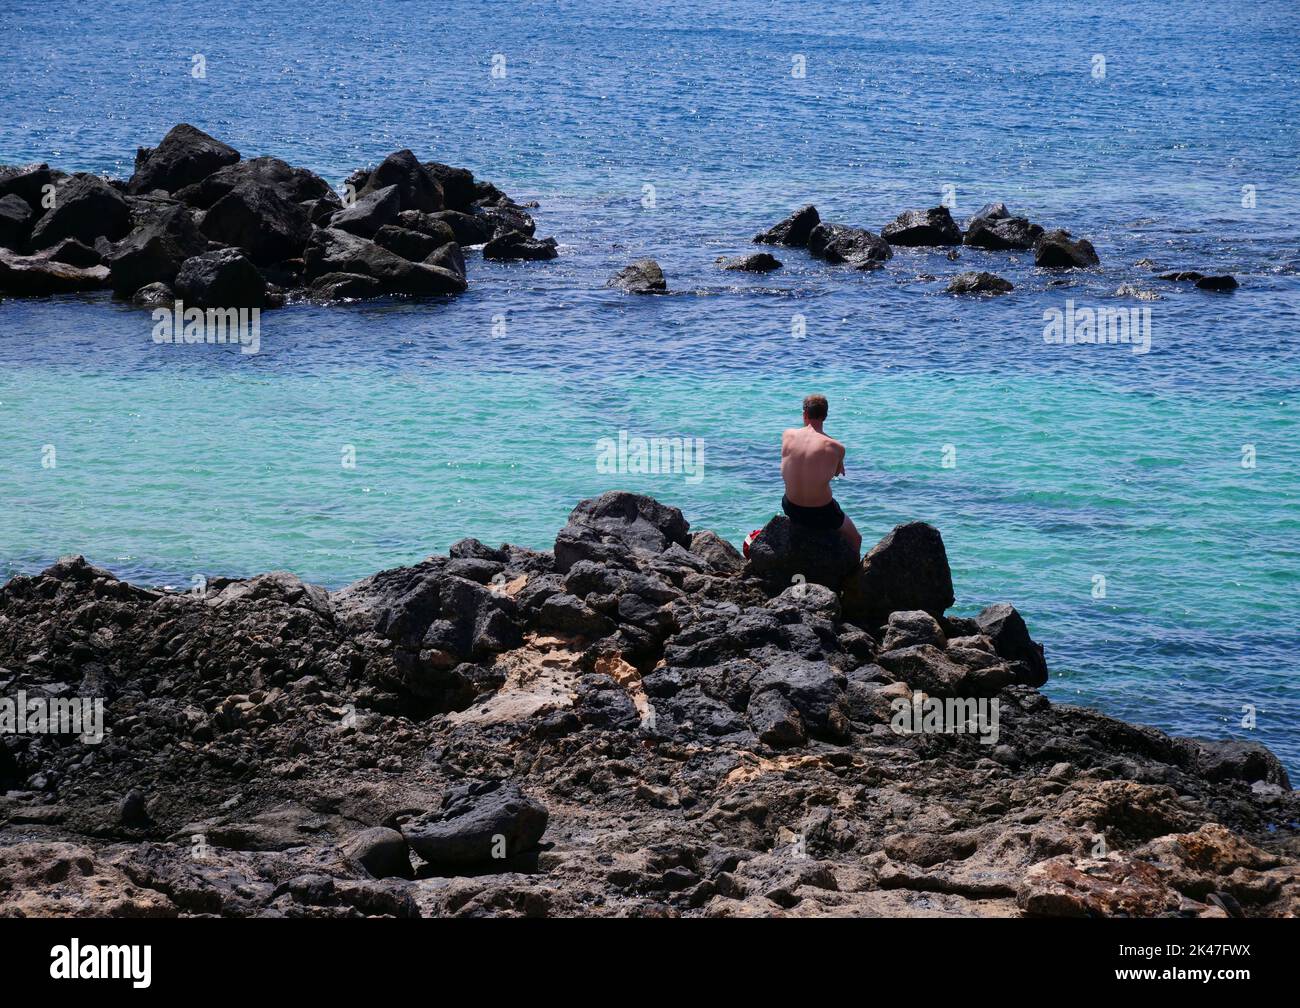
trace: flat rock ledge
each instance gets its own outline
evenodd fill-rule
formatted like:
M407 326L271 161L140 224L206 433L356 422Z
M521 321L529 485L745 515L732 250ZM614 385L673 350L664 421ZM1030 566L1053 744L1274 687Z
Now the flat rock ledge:
M549 552L463 540L440 554L330 592L282 572L210 582L183 594L132 585L76 556L0 587L0 699L102 698L105 730L98 745L69 734L0 732L0 916L1049 916L1290 917L1300 912L1300 805L1277 758L1254 743L1179 738L1044 697L1048 658L1014 605L998 601L966 616L953 613L954 588L940 531L920 521L896 527L857 565L831 541L797 535L774 518L744 558L715 533L692 530L679 510L643 496L615 491L577 505ZM958 714L933 725L919 715L936 707Z

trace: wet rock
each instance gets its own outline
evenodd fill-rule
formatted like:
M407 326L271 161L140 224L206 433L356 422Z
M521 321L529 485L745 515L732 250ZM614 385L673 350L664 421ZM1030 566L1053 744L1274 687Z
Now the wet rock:
M489 241L495 233L494 224L481 216L457 211L443 211L432 215L434 219L450 228L457 243L463 246L481 245Z
M389 224L381 227L375 232L373 239L377 245L411 262L427 261L427 257L440 246L436 237L397 225Z
M127 191L133 194L140 194L159 189L172 193L182 188L199 182L223 167L237 162L240 158L238 151L190 125L181 123L172 128L156 149L140 148L137 153L134 172L126 186Z
M34 215L29 205L19 196L11 193L0 198L0 247L17 251L23 247L30 231Z
M126 201L119 192L96 175L83 174L70 177L59 184L54 196L54 205L33 224L28 246L34 250L49 248L65 238L74 238L90 246L101 236L113 240L122 237L130 229L131 215Z
M1072 240L1068 231L1058 229L1042 234L1034 244L1035 265L1042 268L1058 269L1069 268L1085 268L1099 265L1099 258L1091 243L1085 239Z
M731 258L723 257L717 258L717 263L723 270L762 273L766 273L781 268L782 263L769 253L762 252Z
M978 212L971 219L963 239L964 245L994 250L1030 250L1044 232L1043 228L1022 216L1012 216L1003 203L990 204Z
M464 257L460 247L456 242L450 241L433 250L424 260L426 264L450 271L462 277L466 277L466 266Z
M39 296L102 289L108 285L109 271L105 266L77 267L41 256L21 256L0 248L0 290L14 295Z
M536 239L521 231L500 231L485 244L482 252L484 259L500 261L544 261L558 257L557 243L554 238Z
M801 248L806 247L813 229L821 222L816 207L810 204L800 208L788 217L768 230L754 237L754 242Z
M328 227L364 238L373 238L381 227L394 223L402 209L401 195L396 185L371 191L359 196L353 204L333 214Z
M398 214L393 226L416 232L434 239L433 249L448 243L456 242L456 236L450 225L436 214L418 211L404 210Z
M252 262L238 249L228 248L205 253L186 260L176 275L174 289L178 297L187 304L202 308L259 308L268 306L267 287L265 281Z
M961 294L1000 294L1009 292L1014 289L1013 285L1008 281L991 273L981 271L962 273L952 279L946 289L948 293Z
M892 257L892 250L887 242L880 237L865 229L821 222L813 230L809 237L807 248L811 254L832 263L846 263L861 268L886 261Z
M208 243L185 206L175 205L162 210L138 226L111 250L104 259L111 272L111 283L116 292L125 296L147 285L157 283L172 285L184 261L207 252Z
M135 307L146 308L152 308L172 304L176 298L173 290L166 284L157 282L141 287L132 295L131 302Z
M1195 286L1200 290L1229 291L1237 289L1239 285L1238 281L1231 275L1221 275L1217 276L1204 276L1195 281Z
M928 209L905 211L881 230L880 237L892 245L909 246L947 246L960 244L962 239L961 232L946 207L940 206Z
M342 272L330 272L314 278L309 288L309 296L323 301L360 300L382 296L385 292L383 284L375 278L358 274Z
M498 781L475 781L454 787L444 799L440 810L403 823L402 833L411 848L435 869L447 870L505 860L534 849L545 832L548 820L547 808L525 795L517 785Z
M390 154L374 169L370 171L364 187L358 192L358 203L368 195L392 187L400 204L399 210L433 212L442 210L444 206L443 191L438 179L421 164L410 150L403 149Z
M418 295L461 294L467 287L463 277L442 268L408 261L365 239L345 231L329 228L315 231L304 253L305 275L309 282L330 273L351 273L371 277L380 283L386 293Z
M319 201L340 210L341 204L337 195L326 181L310 170L293 166L276 157L264 156L230 164L217 170L200 181L174 192L177 199L193 207L207 209L238 187L247 186L272 190L285 200L297 204Z
M607 282L607 286L616 287L631 293L662 293L667 291L667 284L663 273L658 263L651 259L645 259L636 262L622 269Z
M205 212L201 229L208 238L221 244L241 249L254 263L265 265L300 256L311 233L311 226L307 211L300 205L290 201L272 187L253 183L242 183L229 190Z
M1214 741L1199 739L1191 739L1196 748L1196 762L1200 773L1210 780L1219 781L1238 781L1246 783L1264 782L1278 786L1289 791L1291 787L1286 771L1275 755L1263 746L1256 743L1233 740Z

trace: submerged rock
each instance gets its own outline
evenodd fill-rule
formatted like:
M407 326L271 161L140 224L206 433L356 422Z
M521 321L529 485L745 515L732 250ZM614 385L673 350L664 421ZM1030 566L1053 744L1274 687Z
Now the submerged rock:
M856 267L870 269L891 258L893 253L888 243L879 236L865 229L825 223L816 226L809 237L808 248L812 255L833 263L847 263Z
M757 243L774 244L800 248L806 247L813 230L821 221L815 206L809 204L800 208L788 217L768 230L755 236L753 241Z
M1099 258L1091 243L1085 239L1072 240L1068 231L1058 229L1042 234L1034 244L1035 262L1038 267L1055 269L1070 268L1085 268L1099 265Z
M781 268L782 263L769 253L761 252L737 257L719 257L716 261L720 268L730 271L765 273Z
M1000 294L1009 292L1014 289L1013 285L1008 281L991 273L981 271L962 273L952 279L947 288L947 293L964 294Z
M607 281L607 286L616 287L631 293L662 293L667 291L667 284L663 273L658 263L651 259L642 259L625 267Z
M960 244L962 239L961 231L946 207L940 206L924 210L911 210L903 212L893 221L883 227L879 236L892 245L911 246L947 246Z

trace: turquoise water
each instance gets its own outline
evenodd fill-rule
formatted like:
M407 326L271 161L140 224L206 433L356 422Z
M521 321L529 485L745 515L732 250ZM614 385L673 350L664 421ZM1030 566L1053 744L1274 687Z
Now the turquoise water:
M599 15L567 3L497 8L321 5L308 28L259 3L228 17L203 9L109 3L62 22L35 4L17 3L12 46L0 61L0 159L127 174L135 149L186 119L253 155L273 152L337 180L397 147L470 167L520 199L539 199L539 233L557 236L562 258L547 264L493 265L470 253L471 292L452 302L293 307L262 316L261 351L152 344L150 316L100 297L0 302L0 575L33 570L74 551L135 580L188 587L192 578L284 568L331 586L441 550L463 535L547 548L575 501L615 486L648 492L736 542L771 515L779 500L779 436L808 390L831 397L830 431L848 443L848 476L836 492L869 542L913 517L935 522L949 546L960 612L1000 599L1015 601L1049 651L1052 695L1185 734L1258 738L1300 770L1297 597L1300 580L1300 479L1297 351L1300 257L1294 242L1299 66L1296 14L1286 4L1209 4L1182 18L1160 5L1074 4L1026 14L998 4L982 14L922 3L906 15L873 8L740 2L723 15L701 6L618 5ZM1061 287L1023 256L963 251L961 263L902 248L882 272L860 275L777 249L785 269L761 278L718 272L714 258L749 250L748 237L810 199L827 218L878 228L903 208L937 204L952 185L960 219L993 198L1094 240L1104 266ZM1070 300L1092 307L1151 305L1151 348L1045 345L1042 313ZM704 477L600 473L595 442L620 433L703 439ZM602 288L608 274L643 254L661 261L674 295L635 299ZM1216 296L1155 283L1136 261L1235 273L1240 291ZM1018 289L997 300L958 300L942 293L951 273L985 267L1010 278ZM1153 303L1113 297L1123 282L1161 293ZM193 52L207 54L207 79L189 76ZM1256 730L1238 727L1243 703L1258 708ZM806 56L807 78L790 77L792 53ZM493 54L507 56L507 78L490 77ZM1106 77L1091 76L1095 53L1106 55Z

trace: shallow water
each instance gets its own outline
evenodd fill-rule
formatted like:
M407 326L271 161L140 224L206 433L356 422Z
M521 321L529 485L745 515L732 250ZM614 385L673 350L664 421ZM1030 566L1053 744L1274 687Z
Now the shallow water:
M133 579L185 587L196 577L284 568L332 586L440 550L464 535L546 548L576 501L617 485L650 493L737 542L779 504L778 439L807 390L831 397L829 431L849 444L848 475L836 492L870 544L898 521L928 519L944 531L962 613L999 599L1015 601L1049 651L1052 696L1183 734L1258 738L1300 770L1300 689L1295 685L1300 539L1296 350L1300 255L1295 245L1297 13L1287 4L1204 4L1198 17L1171 17L1165 5L1088 3L1027 12L996 4L982 13L920 3L910 13L809 3L701 5L620 4L599 15L577 3L485 6L455 2L440 6L317 4L307 25L292 8L236 3L232 14L149 3L105 3L61 21L35 3L14 3L12 45L0 58L0 163L43 159L62 167L128 175L136 144L154 144L175 121L191 121L252 156L272 152L335 180L399 147L475 170L519 199L539 199L538 229L561 241L561 259L545 264L491 264L470 253L471 292L455 301L291 308L263 315L260 350L153 344L151 317L101 297L0 302L0 575L35 570L72 551ZM749 251L748 237L810 200L830 219L877 229L903 208L936 205L952 185L960 220L992 198L1093 240L1104 265L1059 287L1024 254L964 252L960 262L901 248L883 271L861 274L776 249L786 267L762 278L718 271L714 258ZM1044 310L1076 306L1151 307L1151 349L1044 344ZM595 442L620 433L703 439L703 477L600 473ZM674 294L636 299L602 287L609 273L646 254L661 261ZM1137 260L1237 275L1238 292L1219 296L1152 280ZM1018 285L999 299L957 299L942 292L953 272L988 268ZM1123 282L1161 294L1152 303L1112 296ZM1239 727L1243 704L1257 707L1257 729ZM207 79L190 77L193 53L206 55ZM506 56L505 79L490 76L493 54ZM806 57L806 78L791 77L794 55Z

